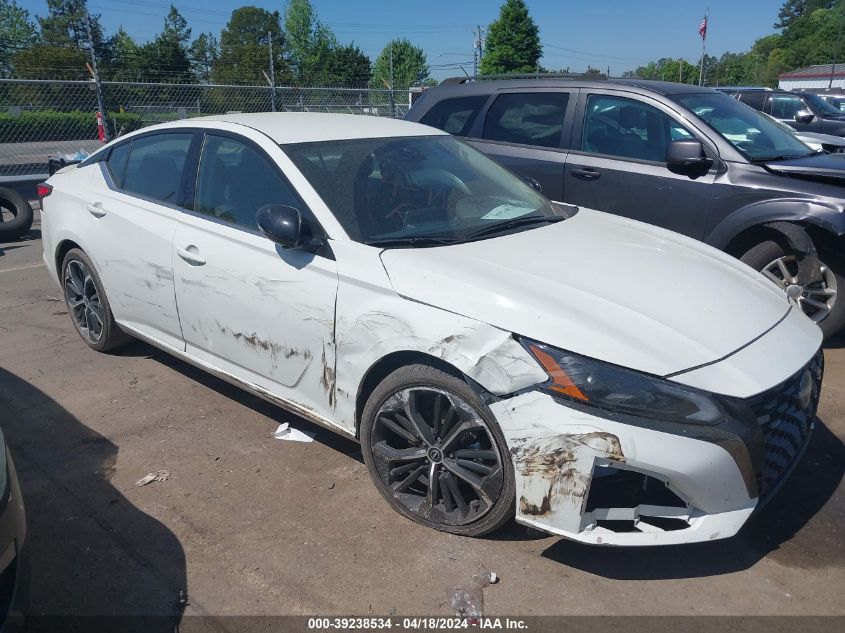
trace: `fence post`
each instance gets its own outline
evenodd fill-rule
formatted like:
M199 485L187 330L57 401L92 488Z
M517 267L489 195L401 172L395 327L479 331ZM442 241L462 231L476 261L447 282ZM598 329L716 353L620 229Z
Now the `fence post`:
M270 83L271 95L271 108L272 112L276 112L275 78L274 69L273 44L272 41L272 32L268 30L267 37L268 35L269 57Z

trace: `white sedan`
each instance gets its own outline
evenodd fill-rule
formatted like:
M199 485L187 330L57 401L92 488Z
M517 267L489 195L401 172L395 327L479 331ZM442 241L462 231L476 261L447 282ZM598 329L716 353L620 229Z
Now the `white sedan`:
M510 518L581 542L647 546L731 537L787 476L809 441L822 379L821 331L787 297L759 273L711 247L659 228L590 210L552 204L522 181L452 136L416 123L348 115L267 113L218 116L157 125L118 139L77 166L65 168L41 186L44 260L63 291L74 326L89 347L106 352L134 336L330 429L359 440L376 488L397 512L427 526L462 535L485 535Z

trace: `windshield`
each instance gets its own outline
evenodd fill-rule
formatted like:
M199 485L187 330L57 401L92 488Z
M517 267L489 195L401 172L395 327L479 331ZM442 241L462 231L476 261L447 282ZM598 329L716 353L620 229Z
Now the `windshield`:
M284 145L284 150L332 211L351 239L366 243L432 245L470 240L495 235L498 228L508 231L563 219L560 211L524 182L472 148L450 136L427 136L344 140Z
M812 150L789 132L782 129L774 122L752 108L723 93L675 95L673 98L731 143L750 160L771 160L802 157L811 154Z
M802 95L805 99L816 111L824 116L842 117L843 113L837 108L829 103L823 98L815 94L803 93Z

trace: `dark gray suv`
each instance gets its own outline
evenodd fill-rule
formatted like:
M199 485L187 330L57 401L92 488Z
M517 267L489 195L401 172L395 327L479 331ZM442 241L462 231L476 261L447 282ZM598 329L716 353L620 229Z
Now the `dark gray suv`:
M845 288L845 155L816 153L770 119L717 90L681 84L638 80L595 81L571 79L539 79L480 82L449 80L423 93L405 118L454 133L533 184L552 200L588 207L655 224L691 236L726 251L759 270L782 287L829 336L845 324L845 298L837 301L837 292Z

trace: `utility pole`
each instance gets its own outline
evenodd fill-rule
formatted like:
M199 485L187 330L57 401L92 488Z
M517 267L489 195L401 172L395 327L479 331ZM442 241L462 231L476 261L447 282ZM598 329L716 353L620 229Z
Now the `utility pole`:
M709 7L708 7L704 17L700 31L702 39L702 55L700 65L699 82L699 86L703 86L703 68L706 55L706 40L709 17Z
M393 53L393 42L391 39L389 53L389 66L390 80L389 84L390 92L390 104L391 116L395 118L396 114L394 88L394 76Z
M835 68L837 60L841 47L843 24L843 17L845 17L845 3L840 3L844 15L840 16L837 41L832 64L828 89L832 88L833 81L835 72Z
M478 74L478 66L483 55L483 31L480 26L477 25L474 32L473 53L473 78L476 78Z
M680 60L679 58L679 83L683 83L682 80L682 75L684 60L682 57Z
M98 71L96 56L93 45L92 35L90 21L90 17L86 8L85 14L86 40L84 47L88 49L91 63L91 71L93 76L99 111L103 122L104 142L110 141L108 127L106 119L106 113L101 84Z
M275 78L274 69L273 43L272 36L272 32L268 31L267 35L269 52L269 62L271 97L271 108L272 112L276 112Z

